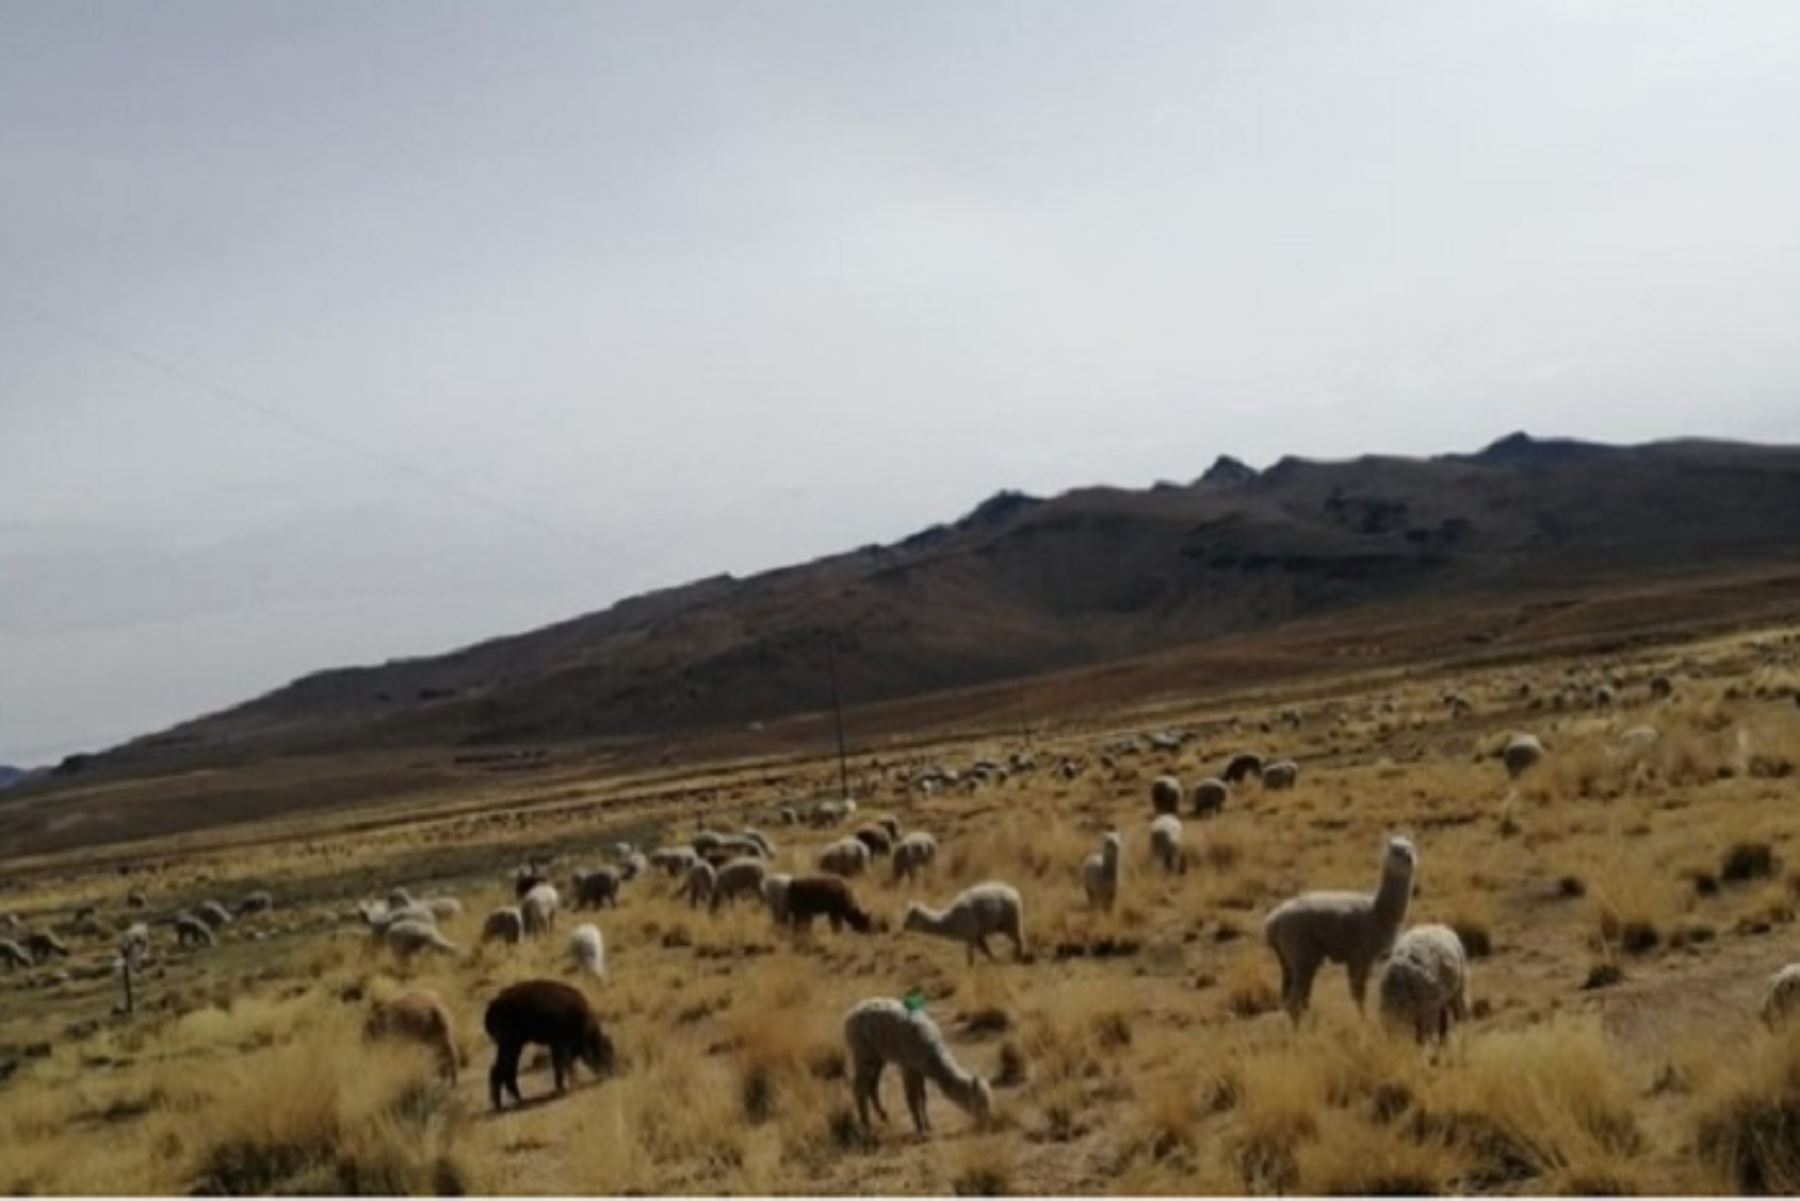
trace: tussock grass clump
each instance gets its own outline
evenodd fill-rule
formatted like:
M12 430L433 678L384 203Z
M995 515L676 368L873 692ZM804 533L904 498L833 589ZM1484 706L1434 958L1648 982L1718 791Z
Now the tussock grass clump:
M821 1001L816 980L801 960L789 959L769 963L760 977L760 988L728 1011L725 1024L736 1070L739 1108L750 1123L765 1122L784 1114L797 1119L823 1099L821 1093L846 1074L847 1064L835 1007Z
M1757 841L1740 841L1730 847L1723 858L1719 874L1720 878L1727 883L1738 883L1750 880L1769 877L1774 874L1776 864L1773 850L1767 842Z
M1538 767L1527 790L1541 799L1558 799L1564 802L1607 798L1618 794L1623 774L1622 764L1610 754L1604 743L1597 740L1584 740L1561 748Z
M1611 961L1601 961L1591 966L1581 986L1582 990L1589 991L1612 987L1624 981L1625 975L1622 968L1616 963Z
M1629 1181L1636 1178L1646 1142L1635 1117L1635 1100L1597 1025L1553 1020L1524 1030L1493 1032L1470 1042L1466 1060L1441 1075L1425 1077L1414 1129L1420 1138L1448 1138L1472 1159L1475 1187L1529 1180L1546 1188L1570 1188L1572 1179Z
M1457 935L1471 960L1486 958L1492 953L1494 944L1492 932L1495 919L1493 903L1485 896L1468 887L1453 895L1448 903L1443 920Z
M651 1164L661 1167L680 1164L715 1174L740 1171L746 1164L748 1136L742 1109L742 1092L732 1089L727 1065L708 1059L691 1039L679 1035L647 1045L642 1066L603 1087L623 1115L631 1141L641 1148Z
M1000 1196L1009 1193L1015 1172L1015 1161L1012 1146L1001 1135L968 1140L955 1153L952 1162L951 1188L956 1196Z
M457 1115L452 1095L430 1078L432 1069L417 1056L379 1052L333 1038L315 1038L247 1061L207 1113L206 1142L197 1150L192 1189L197 1194L334 1193L350 1195L409 1195L468 1192L467 1174L450 1150Z
M1602 873L1596 884L1593 899L1597 931L1601 945L1633 954L1644 954L1662 944L1664 927L1671 924L1675 908L1662 881L1648 871L1634 871L1624 864L1614 864Z
M1190 1160L1198 1146L1201 1126L1213 1111L1209 1099L1197 1083L1184 1072L1162 1073L1139 1087L1134 1094L1132 1143L1158 1161L1176 1156Z
M1260 948L1246 947L1232 958L1223 976L1226 1010L1239 1018L1248 1018L1273 1011L1281 1004L1277 989L1271 978L1272 971L1267 951Z
M1442 1195L1454 1191L1457 1183L1469 1170L1469 1155L1445 1137L1417 1137L1398 1126L1372 1126L1343 1114L1332 1114L1323 1122L1319 1137L1303 1146L1295 1157L1300 1187L1311 1193L1329 1195L1406 1196Z
M1800 1034L1788 1033L1758 1037L1752 1052L1714 1095L1698 1117L1695 1144L1705 1164L1718 1173L1728 1188L1750 1194L1792 1194L1800 1191Z

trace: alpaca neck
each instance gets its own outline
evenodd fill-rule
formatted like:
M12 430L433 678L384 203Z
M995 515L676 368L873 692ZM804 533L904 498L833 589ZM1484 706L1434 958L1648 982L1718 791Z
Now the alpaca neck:
M1396 925L1404 918L1410 899L1412 879L1410 870L1384 871L1374 901L1374 910L1379 918Z
M951 1059L947 1048L939 1044L935 1053L927 1057L924 1072L952 1102L965 1109L972 1105L978 1082L974 1074L963 1069Z
M936 934L944 934L948 933L950 910L934 910L921 905L916 911L918 919L928 932Z

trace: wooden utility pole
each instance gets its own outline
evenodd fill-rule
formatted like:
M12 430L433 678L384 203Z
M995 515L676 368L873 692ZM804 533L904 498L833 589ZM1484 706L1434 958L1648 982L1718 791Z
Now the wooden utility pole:
M135 1014L134 976L137 966L137 944L129 941L121 945L118 954L118 963L123 985L123 1005L122 1012L127 1015Z
M840 770L840 799L849 799L850 794L848 782L847 757L842 708L837 675L835 645L835 635L828 635L826 644L828 672L834 716L836 739Z

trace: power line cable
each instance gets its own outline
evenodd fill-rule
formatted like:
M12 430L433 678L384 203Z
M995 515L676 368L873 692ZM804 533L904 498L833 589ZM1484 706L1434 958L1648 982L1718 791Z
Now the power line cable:
M606 549L587 535L545 519L524 508L467 487L456 480L296 418L282 410L200 376L161 357L142 350L110 334L60 316L34 302L13 295L9 302L31 319L67 337L107 351L172 380L219 403L255 414L295 435L365 460L419 484L532 526L546 534L578 542L595 552Z

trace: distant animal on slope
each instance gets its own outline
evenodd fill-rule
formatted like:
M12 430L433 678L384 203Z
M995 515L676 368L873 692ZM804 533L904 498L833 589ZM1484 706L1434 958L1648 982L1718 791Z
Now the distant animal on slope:
M572 932L568 946L570 956L578 970L594 977L604 977L606 973L603 938L597 926L585 922Z
M1265 766L1262 777L1264 788L1271 791L1288 790L1294 788L1298 781L1300 769L1296 763L1290 760L1282 760Z
M1175 814L1162 814L1155 818L1150 827L1149 843L1153 858L1168 872L1185 872L1187 866L1181 820Z
M764 901L772 917L778 925L788 925L788 913L787 898L788 888L793 878L791 874L783 873L768 873L762 878L761 893Z
M696 907L710 903L717 872L711 864L705 861L697 861L690 866L685 879L676 895L686 898L691 906Z
M653 851L649 856L649 864L662 870L672 879L682 879L699 858L698 854L688 847L665 847Z
M894 849L892 860L893 879L897 881L911 879L934 861L937 851L937 841L930 833L923 831L913 831L898 841Z
M760 897L762 883L767 873L767 863L759 858L740 858L729 862L717 870L714 877L710 899L710 908L716 910L724 904L745 896Z
M1109 911L1116 901L1121 870L1122 836L1116 832L1109 832L1102 840L1102 850L1088 857L1083 866L1083 880L1090 906Z
M532 936L547 934L553 931L559 903L559 896L555 887L546 882L536 885L524 897L520 907L524 920L525 935Z
M1532 735L1523 733L1512 736L1502 748L1501 757L1510 777L1516 778L1543 760L1545 756L1545 748L1539 739Z
M1229 786L1224 780L1216 778L1207 778L1198 782L1194 789L1192 799L1192 811L1194 816L1204 818L1216 816L1222 812L1230 792Z
M206 923L216 931L233 920L232 915L222 904L214 900L208 900L202 902L192 910L195 916Z
M868 849L871 858L877 858L890 853L892 848L892 838L884 827L877 825L869 825L861 828L854 832L853 837L864 844Z
M571 891L574 897L574 908L578 910L606 907L617 907L619 893L624 878L621 870L608 866L602 866L586 872L578 871L572 876Z
M848 878L862 874L869 867L871 856L868 845L854 836L831 843L818 854L816 864L821 871Z
M268 890L256 890L245 896L238 904L236 913L238 917L242 917L269 912L273 906L273 896Z
M1254 775L1260 776L1263 772L1263 760L1259 755L1248 753L1240 753L1230 758L1221 774L1221 778L1231 784L1240 783L1249 776Z
M503 907L490 912L484 921L480 939L482 943L498 941L511 945L516 945L521 942L524 934L524 917L519 907Z
M1151 785L1151 797L1153 805L1153 812L1158 815L1176 813L1180 806L1183 788L1179 778L1164 774L1154 779Z
M518 983L503 990L488 1006L484 1016L484 1028L496 1047L496 1057L488 1078L492 1108L501 1109L505 1093L510 1093L516 1103L523 1103L517 1080L519 1061L525 1045L545 1045L550 1051L556 1093L564 1092L578 1058L597 1075L611 1072L616 1053L584 995L574 987L557 981L538 979Z
M463 912L463 904L454 897L432 897L417 903L432 914L434 921L448 921L460 917Z
M214 946L216 941L212 928L208 924L191 914L184 912L176 916L173 921L178 945Z
M35 931L24 935L23 946L32 956L35 961L41 963L53 956L69 957L70 952L65 944L53 934L42 931Z
M409 959L416 954L429 951L455 955L460 948L441 934L434 924L409 919L393 923L375 932L375 936L390 950L403 959Z
M786 892L787 923L796 930L809 930L814 919L821 916L828 919L834 931L840 931L846 924L859 933L871 933L875 928L874 919L860 906L846 882L840 878L828 875L797 876L789 881Z

